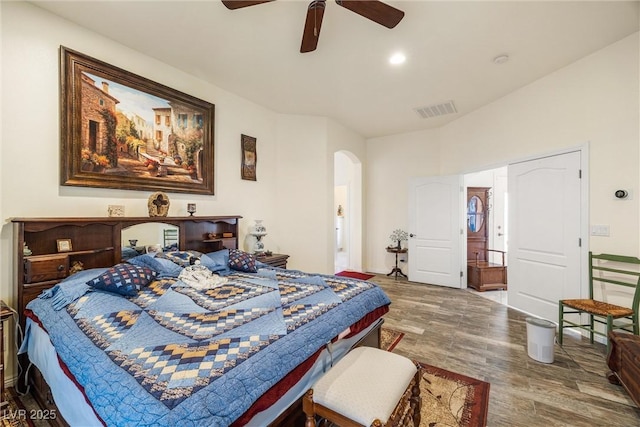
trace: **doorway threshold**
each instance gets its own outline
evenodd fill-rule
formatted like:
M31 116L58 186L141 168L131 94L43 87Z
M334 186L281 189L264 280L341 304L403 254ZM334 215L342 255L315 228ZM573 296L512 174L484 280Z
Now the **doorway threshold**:
M472 288L467 288L467 291L479 296L493 301L504 305L508 305L507 294L508 290L492 290L479 292Z

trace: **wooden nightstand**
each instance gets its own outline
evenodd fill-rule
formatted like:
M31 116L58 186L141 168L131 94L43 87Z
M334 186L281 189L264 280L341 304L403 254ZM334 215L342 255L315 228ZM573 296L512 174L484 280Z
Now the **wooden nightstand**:
M289 255L281 254L273 254L269 255L265 255L257 256L257 260L261 262L272 266L286 269L287 264L287 260L289 257Z
M4 405L8 403L4 399L4 382L5 384L4 375L5 364L4 353L4 322L10 318L14 314L4 302L0 300L0 408L4 407Z

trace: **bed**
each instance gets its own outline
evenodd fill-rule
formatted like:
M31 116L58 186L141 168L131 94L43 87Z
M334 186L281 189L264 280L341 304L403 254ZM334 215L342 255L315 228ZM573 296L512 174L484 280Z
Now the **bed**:
M61 416L71 425L189 425L216 426L239 425L277 425L318 377L352 348L379 330L382 317L388 310L389 298L374 283L347 278L277 268L262 264L249 254L234 248L224 248L209 252L190 250L140 255L111 266L90 266L45 289L25 306L25 338L20 349L37 368L50 390Z

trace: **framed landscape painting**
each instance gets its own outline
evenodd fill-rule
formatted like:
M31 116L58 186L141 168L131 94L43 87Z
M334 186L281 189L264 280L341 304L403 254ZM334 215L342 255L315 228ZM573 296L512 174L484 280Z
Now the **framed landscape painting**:
M214 195L214 105L62 46L60 50L61 70L61 185L205 194Z

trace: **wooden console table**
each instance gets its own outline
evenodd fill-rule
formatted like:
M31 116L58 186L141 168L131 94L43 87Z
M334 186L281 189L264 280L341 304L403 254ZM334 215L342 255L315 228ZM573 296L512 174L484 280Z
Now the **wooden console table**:
M391 272L386 275L388 276L395 275L395 279L397 279L399 274L405 278L409 278L401 270L398 265L399 259L398 260L399 254L404 254L408 252L408 248L387 247L386 250L387 252L395 254L395 265Z

